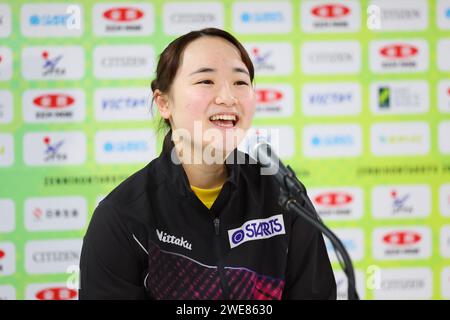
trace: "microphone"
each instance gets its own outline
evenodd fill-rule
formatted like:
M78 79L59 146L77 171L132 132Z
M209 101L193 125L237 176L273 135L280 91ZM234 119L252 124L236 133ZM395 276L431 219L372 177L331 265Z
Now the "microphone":
M271 145L264 141L260 141L249 147L249 155L257 161L261 166L261 175L272 175L283 189L283 186L293 196L302 202L302 205L305 205L305 199L302 199L302 194L306 194L306 189L302 183L297 179L295 173L289 166L285 166L276 154ZM311 216L318 220L320 220L319 214L312 214ZM312 207L313 213L315 210L312 203L306 203Z
M288 170L281 162L274 151L273 151L271 146L267 142L263 141L255 144L249 148L249 152L252 157L259 162L262 167L267 170L261 172L267 175L271 175L275 174L278 180L282 176L288 174Z
M316 228L330 240L335 250L340 264L348 280L348 299L353 300L359 300L356 289L354 271L352 263L349 254L340 240L322 221L320 217L317 213L311 201L307 195L306 189L303 184L299 181L291 167L283 164L271 147L267 142L263 141L255 144L249 148L249 155L257 161L262 166L261 175L272 175L280 186L279 202L280 206L291 212L295 212Z

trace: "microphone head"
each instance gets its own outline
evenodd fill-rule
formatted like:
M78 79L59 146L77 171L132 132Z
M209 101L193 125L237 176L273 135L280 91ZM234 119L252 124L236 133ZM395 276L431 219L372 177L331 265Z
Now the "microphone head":
M253 146L250 147L250 156L252 157L259 163L264 167L268 167L273 165L274 161L278 161L275 155L272 151L271 145L264 141L263 141L255 143Z
M271 135L264 129L254 129L249 131L239 147L241 151L246 153L255 161L260 164L264 171L264 174L274 174L273 172L278 171L279 160L273 148L269 142L271 141Z
M246 134L246 135L239 145L238 150L247 154L252 158L257 161L257 156L255 152L255 147L260 143L267 143L271 140L267 133L265 129L256 129L250 128Z

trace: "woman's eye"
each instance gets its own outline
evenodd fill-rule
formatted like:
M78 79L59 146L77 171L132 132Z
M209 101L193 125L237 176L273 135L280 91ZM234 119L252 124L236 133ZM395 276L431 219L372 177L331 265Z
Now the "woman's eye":
M197 82L197 84L213 84L213 81L209 80L204 80Z
M235 84L240 85L247 85L249 84L245 81L236 81Z

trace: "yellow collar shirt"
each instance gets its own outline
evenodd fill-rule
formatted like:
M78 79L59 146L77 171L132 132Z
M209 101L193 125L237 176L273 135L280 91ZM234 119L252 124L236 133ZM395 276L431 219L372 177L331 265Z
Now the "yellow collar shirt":
M217 188L204 189L196 187L191 185L191 188L196 195L207 208L210 209L217 198L222 188L222 186L216 187Z

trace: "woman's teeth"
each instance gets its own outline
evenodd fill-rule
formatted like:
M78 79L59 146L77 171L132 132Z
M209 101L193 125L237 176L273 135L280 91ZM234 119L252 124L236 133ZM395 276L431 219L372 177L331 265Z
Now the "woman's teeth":
M215 120L229 120L236 121L236 116L234 115L214 115L210 117L210 120L214 121Z
M230 128L235 126L237 121L237 117L234 115L215 115L210 117L210 121L211 121L216 125L221 127L225 127Z

